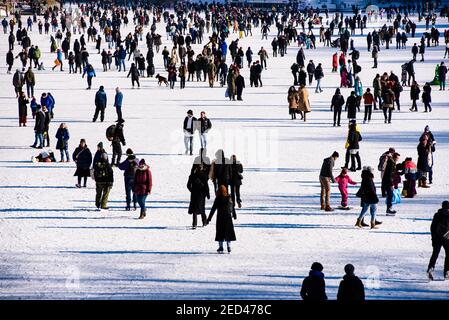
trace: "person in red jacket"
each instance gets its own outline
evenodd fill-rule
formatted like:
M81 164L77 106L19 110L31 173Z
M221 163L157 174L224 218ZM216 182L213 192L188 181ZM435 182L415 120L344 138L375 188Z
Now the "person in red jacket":
M338 54L336 53L334 53L332 60L332 72L337 72L338 64Z
M363 123L366 123L366 121L370 122L373 108L373 104L376 105L376 102L373 95L370 90L370 88L367 88L365 94L364 92L363 97L365 108L364 119Z
M147 196L151 193L152 185L152 175L150 170L144 159L141 159L138 167L135 174L134 185L134 192L136 195L137 201L141 209L141 211L139 219L143 219L146 215L146 210L145 203Z

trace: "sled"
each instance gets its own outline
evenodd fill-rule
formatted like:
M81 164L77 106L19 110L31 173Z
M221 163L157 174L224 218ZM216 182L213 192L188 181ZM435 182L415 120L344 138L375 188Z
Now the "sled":
M352 209L352 208L348 206L347 207L339 206L338 205L337 209L342 210L347 210L345 211L350 210Z

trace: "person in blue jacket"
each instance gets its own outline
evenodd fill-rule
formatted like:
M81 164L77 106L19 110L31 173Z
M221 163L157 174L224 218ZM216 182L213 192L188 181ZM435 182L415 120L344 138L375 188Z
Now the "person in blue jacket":
M121 108L122 108L123 97L123 93L121 92L119 87L116 88L116 93L115 97L114 106L116 109L117 117L117 122L121 120L123 120Z
M57 53L56 51L57 57L55 61L55 66L51 69L54 70L59 64L60 68L60 71L64 71L63 68L63 60L62 51L59 49L57 49Z
M224 41L222 41L220 47L220 48L222 52L222 56L225 57L226 57L227 53L228 46L226 42Z
M123 65L123 71L126 72L126 68L125 63L126 56L127 54L126 49L123 48L123 46L120 46L119 55L119 67L118 71L121 71Z
M55 136L57 140L56 149L60 150L61 158L60 162L64 162L64 156L65 154L66 158L65 162L69 162L68 141L70 138L69 132L65 123L61 123L60 126L57 131L56 136Z
M137 170L138 164L139 166L139 161L134 154L132 149L128 148L126 152L127 158L125 161L121 162L118 166L120 170L124 171L124 178L126 198L126 211L131 211L131 197L134 205L134 211L137 207L137 198L134 192L134 184L135 174ZM132 197L130 196L132 192Z
M40 103L41 101L41 106L46 106L51 118L55 117L54 116L53 110L55 106L55 100L51 93L49 92L45 93L42 93Z
M100 87L95 96L95 104L96 108L95 113L93 118L93 122L97 122L96 121L98 117L99 113L101 113L100 118L101 122L105 121L104 120L105 109L107 104L107 96L104 90L104 86L100 86Z
M96 75L95 71L93 67L89 62L84 69L84 71L82 77L83 79L86 74L87 74L87 78L88 88L86 89L90 90L91 88L92 82L92 78L95 77L96 77Z

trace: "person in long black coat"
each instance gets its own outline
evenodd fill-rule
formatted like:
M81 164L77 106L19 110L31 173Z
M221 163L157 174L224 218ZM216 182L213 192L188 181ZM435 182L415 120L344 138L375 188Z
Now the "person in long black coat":
M231 188L231 195L234 205L235 206L237 202L238 207L241 208L241 202L242 202L240 194L240 188L242 184L242 180L243 178L242 174L243 172L243 168L242 164L238 161L236 155L232 155L231 160L231 180L230 184Z
M45 115L40 105L37 105L35 119L35 124L34 128L35 134L35 139L34 144L30 147L42 149L43 147L43 139L44 141L43 135L45 127Z
M357 197L361 198L361 205L362 209L355 226L361 228L369 225L364 223L364 218L369 208L371 215L371 228L375 229L377 224L378 225L382 223L376 220L376 216L377 204L379 200L377 196L376 187L374 183L374 176L370 167L368 167L363 169L361 175L362 180L360 188L357 193Z
M419 187L428 188L427 181L430 169L433 164L431 155L432 151L433 145L429 143L428 137L425 135L423 135L417 148L418 156L417 168L421 177L419 180L418 185Z
M345 275L340 283L337 296L337 301L350 302L360 302L365 300L365 293L364 286L362 282L354 273L354 266L351 264L347 264L344 269L345 271Z
M235 84L237 93L237 100L242 101L242 94L243 90L245 87L245 81L243 76L239 73L238 74L235 80Z
M196 167L193 173L189 177L187 184L187 188L191 193L189 208L188 213L193 215L192 229L196 229L197 225L197 214L201 215L203 227L207 224L207 219L205 211L205 198L210 199L210 195L208 183L208 177L206 173L200 167Z
M49 127L51 120L51 116L46 106L43 106L42 109L45 115L44 128L44 144L45 146L45 141L47 142L46 147L50 147Z
M77 189L81 187L81 178L84 178L84 188L87 184L87 179L90 175L90 168L92 161L92 154L87 145L85 139L81 139L78 147L74 151L72 155L72 160L76 163L77 167L76 171L74 175L78 177L78 182L76 185Z
M323 267L319 262L314 262L311 267L309 274L303 281L301 289L300 294L303 300L308 301L322 301L327 300L327 296L325 290L325 285L324 274L322 273Z
M299 86L303 85L306 86L307 73L306 72L303 66L299 71L298 74L298 84Z
M19 95L18 101L19 117L19 127L23 126L26 126L27 118L27 105L29 102L29 101L26 97L24 92L22 90Z
M214 183L215 191L218 191L218 186L224 185L227 189L230 184L232 175L231 170L230 163L229 159L225 158L223 150L219 149L216 153L216 158L213 162L212 167L212 174L211 179Z
M212 207L208 218L206 223L210 223L210 222L216 210L217 212L216 232L215 241L219 241L219 247L217 251L219 253L223 253L223 242L226 241L227 243L227 250L229 254L231 251L230 241L236 241L236 238L232 218L237 219L236 213L234 207L231 196L229 196L227 191L227 187L223 185L220 185L217 194L216 198Z
M354 119L356 119L356 115L358 110L360 113L360 108L357 97L355 95L355 91L351 91L351 95L348 98L346 102L345 109L346 112L347 110L347 117L349 120Z

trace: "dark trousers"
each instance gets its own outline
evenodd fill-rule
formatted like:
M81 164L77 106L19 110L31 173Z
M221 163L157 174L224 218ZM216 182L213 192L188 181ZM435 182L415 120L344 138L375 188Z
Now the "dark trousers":
M444 248L445 252L444 273L445 275L449 270L449 241L446 241L442 242L432 243L433 249L432 255L429 262L428 269L429 270L435 267L436 262L442 247Z
M372 110L372 105L365 105L365 111L364 118L364 122L368 120L369 121L371 120Z
M120 162L122 154L122 150L120 141L112 141L112 145L113 153L112 158L111 165L117 164L117 166ZM118 159L117 160L117 161L114 160Z
M358 151L356 154L350 154L351 160L351 169L356 169L356 159L357 161L357 168L360 169L361 169L361 159Z
M419 111L418 110L416 100L417 99L413 99L412 101L412 105L411 110Z
M135 193L133 192L134 184L134 179L126 177L125 176L125 181L124 179L125 184L126 200L127 208L130 208L131 204L131 193L132 195L132 200L135 208L136 206L137 201Z
M195 213L193 213L192 216L193 219L192 224L193 227L197 227L197 214ZM203 225L205 225L205 224L207 220L206 214L205 213L201 213L201 217Z
M140 88L140 83L138 79L134 78L130 79L132 80L132 85L134 88L135 82L137 83L139 88Z
M393 108L384 107L383 110L385 121L388 121L389 124L391 121L391 119Z
M88 89L89 88L90 89L92 85L92 78L94 77L90 76L87 76Z
M117 114L118 120L123 119L122 116L121 106L117 106L116 108L116 112Z
M350 153L349 149L346 149L345 158L345 163L344 167L347 168L348 168L350 157Z
M425 111L427 112L431 112L432 110L431 106L429 102L424 102Z
M313 84L312 83L313 78L313 74L308 74L309 81L309 85Z
M391 208L392 207L393 191L393 187L389 186L390 187L385 186L384 187L386 194L387 199L386 200L387 209Z
M185 81L186 83L185 77L180 77L180 87L181 89L185 88Z
M69 73L76 73L74 66L74 64L69 64Z
M78 181L78 185L81 185L81 181L82 177L80 176L77 177ZM83 186L86 187L87 183L87 177L84 177L84 182Z
M240 185L231 185L231 194L232 200L234 204L234 205L243 202L241 201L240 192Z
M337 123L338 126L340 126L341 112L342 112L341 108L334 108L334 118L333 116L334 127Z
M105 109L106 108L97 106L95 112L93 119L93 121L94 123L97 119L100 112L100 119L102 123L104 121Z

